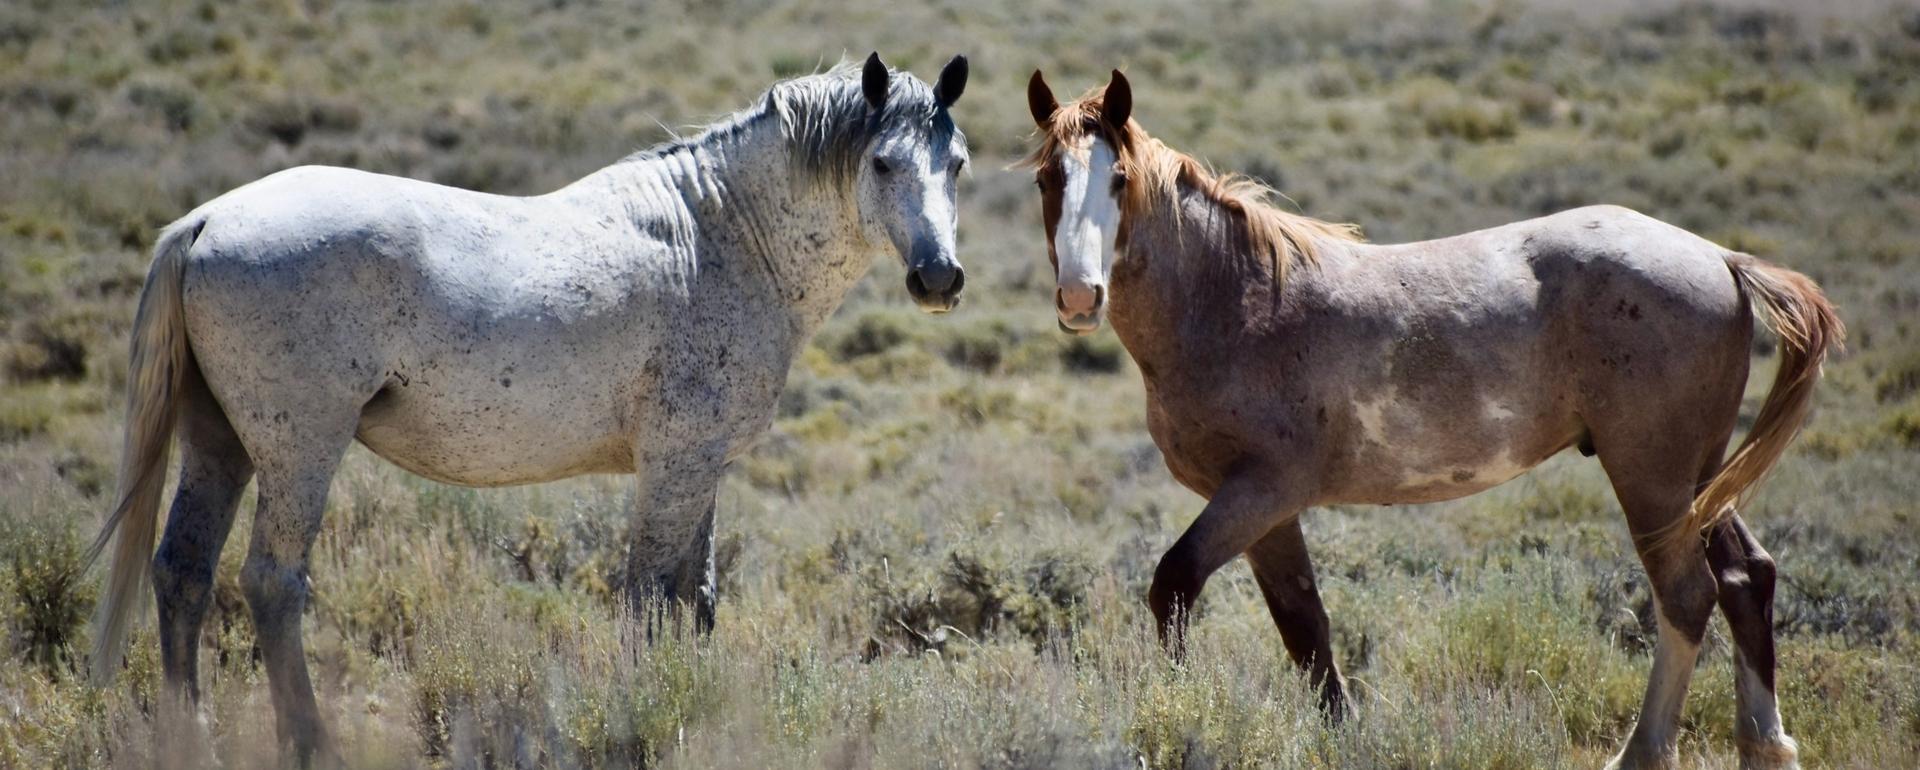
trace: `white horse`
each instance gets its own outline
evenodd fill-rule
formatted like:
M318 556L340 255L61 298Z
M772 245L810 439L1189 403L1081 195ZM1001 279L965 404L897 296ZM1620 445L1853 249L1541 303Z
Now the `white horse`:
M547 195L509 198L339 168L303 167L276 173L202 205L161 233L133 331L130 393L118 499L91 557L119 532L93 653L97 680L117 670L132 604L152 562L165 680L171 691L197 703L197 643L219 555L246 483L259 476L259 506L241 580L265 659L281 740L303 761L325 742L303 655L299 621L308 596L308 558L338 461L352 440L421 477L470 486L526 484L590 473L633 473L639 486L622 579L630 603L690 601L699 628L711 628L715 601L712 553L715 495L726 463L768 426L792 358L867 270L874 252L891 249L906 265L908 290L923 309L941 313L956 306L964 279L955 257L956 181L967 160L966 141L947 114L968 78L964 57L949 61L933 88L873 57L863 64L778 83L754 105L694 137L642 152ZM156 517L171 438L177 426L185 455L164 538L155 554Z

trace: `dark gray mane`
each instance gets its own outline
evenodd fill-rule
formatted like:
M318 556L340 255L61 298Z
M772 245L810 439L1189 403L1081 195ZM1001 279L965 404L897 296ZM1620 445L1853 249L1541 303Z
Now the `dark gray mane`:
M732 141L765 120L777 119L792 152L792 160L813 180L843 188L851 182L869 142L892 126L903 124L923 127L932 142L944 142L960 133L945 108L937 103L931 87L907 73L891 70L890 90L884 109L872 111L862 94L859 62L843 61L827 71L777 82L753 105L713 123L694 136L677 138L627 157L627 161L652 159Z

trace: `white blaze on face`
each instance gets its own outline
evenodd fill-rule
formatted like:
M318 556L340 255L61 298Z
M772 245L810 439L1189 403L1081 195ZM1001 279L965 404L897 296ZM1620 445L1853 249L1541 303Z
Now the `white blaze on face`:
M1105 141L1094 137L1085 153L1068 153L1061 162L1064 179L1060 217L1055 229L1054 247L1057 260L1062 322L1075 329L1089 329L1097 327L1105 295L1107 268L1111 264L1120 217L1120 209L1114 188L1116 154Z

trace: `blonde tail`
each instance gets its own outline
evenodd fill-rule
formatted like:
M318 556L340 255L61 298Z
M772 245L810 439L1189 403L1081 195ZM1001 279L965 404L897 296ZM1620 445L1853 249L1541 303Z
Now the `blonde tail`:
M187 254L204 226L204 219L194 218L179 220L162 231L140 301L131 336L127 408L116 504L82 563L90 567L118 532L106 590L94 620L92 679L97 684L106 684L118 669L133 610L146 588L158 527L158 516L184 375L191 362L183 315L182 286Z
M1780 339L1780 359L1775 380L1747 436L1697 497L1678 534L1693 537L1724 521L1737 505L1743 504L1755 485L1769 473L1803 425L1811 408L1813 392L1829 349L1842 346L1846 330L1822 291L1809 277L1741 253L1729 253L1726 262L1763 323Z

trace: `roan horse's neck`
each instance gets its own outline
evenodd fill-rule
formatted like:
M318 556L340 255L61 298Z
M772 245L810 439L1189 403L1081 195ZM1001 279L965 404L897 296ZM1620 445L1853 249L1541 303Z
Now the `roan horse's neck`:
M1287 271L1284 284L1276 278L1272 257L1250 249L1239 216L1183 184L1174 196L1125 221L1126 242L1112 269L1110 322L1119 338L1150 378L1155 370L1173 367L1199 345L1231 342L1242 335L1268 333L1298 319L1304 304L1293 300L1309 288L1315 273L1297 264ZM1339 258L1327 249L1322 248L1322 258Z
M597 205L610 207L616 216L629 218L641 236L666 242L707 281L716 278L785 308L796 333L805 338L826 320L868 269L874 249L863 240L851 193L814 178L790 158L790 147L770 119L747 125L739 131L689 144L658 154L635 157L606 168L574 185Z

